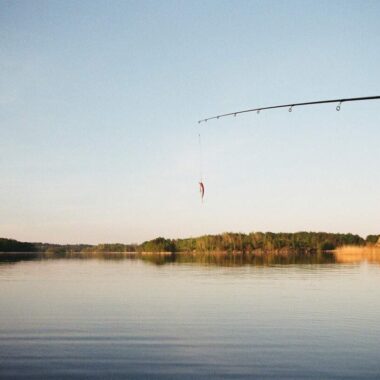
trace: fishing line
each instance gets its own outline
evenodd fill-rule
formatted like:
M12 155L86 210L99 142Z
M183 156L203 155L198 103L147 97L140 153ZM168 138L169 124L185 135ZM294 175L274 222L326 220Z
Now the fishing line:
M204 190L203 177L203 156L202 147L201 136L199 132L198 136L199 146L199 154L200 152L199 161L199 173L200 177L199 184L199 189L201 196L202 204L203 202L204 194L205 188Z
M201 136L199 132L198 136L199 148L199 174L200 182L204 181L203 180L203 169L202 171L203 157L202 147Z

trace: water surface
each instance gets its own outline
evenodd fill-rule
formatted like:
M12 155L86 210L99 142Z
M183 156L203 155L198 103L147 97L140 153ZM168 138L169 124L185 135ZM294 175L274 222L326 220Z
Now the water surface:
M0 263L0 379L32 379L83 378L174 379L313 378L375 379L380 377L380 265L366 261L342 263L330 258L281 264L249 263L234 258L230 264L219 261L179 262L169 259L155 261L127 259L112 260L92 259L42 259L15 262L11 260Z

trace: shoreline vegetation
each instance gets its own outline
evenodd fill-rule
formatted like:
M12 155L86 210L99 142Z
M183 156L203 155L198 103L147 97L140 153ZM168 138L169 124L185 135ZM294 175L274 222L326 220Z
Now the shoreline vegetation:
M325 252L335 251L339 253L345 252L349 254L356 255L365 248L377 251L380 246L380 235L369 235L364 239L358 235L317 232L301 232L291 233L253 232L248 234L238 233L225 233L217 235L207 235L193 238L181 239L168 239L161 237L138 244L100 244L96 245L80 244L65 245L45 243L22 242L12 239L0 238L0 252L13 253L36 253L56 256L81 255L86 256L100 254L116 255L120 254L134 256L148 256L153 254L164 255L182 254L193 255L229 255L262 256L270 255L287 256L307 256Z

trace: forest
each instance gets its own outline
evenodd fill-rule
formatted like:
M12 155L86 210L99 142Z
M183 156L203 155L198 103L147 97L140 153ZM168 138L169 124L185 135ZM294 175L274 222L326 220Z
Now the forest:
M124 244L120 243L91 245L87 244L74 244L66 245L43 243L22 242L12 239L0 238L0 252L43 252L55 254L76 253L81 252L85 253L98 252L134 252L138 253L149 252L167 252L176 253L185 252L189 253L221 252L251 253L260 252L305 253L330 251L343 246L361 246L378 244L380 235L370 235L365 239L357 235L349 233L345 234L337 233L315 232L279 233L267 232L253 232L248 234L240 233L226 233L214 235L207 235L182 239L169 239L161 237L138 244Z
M333 250L338 247L346 245L353 245L357 246L366 245L367 241L358 235L348 234L339 234L320 232L275 233L269 232L253 232L248 234L238 233L226 233L215 235L207 235L195 238L181 239L166 239L161 237L150 241L145 242L138 246L137 250L143 252L214 252L218 251L223 252L235 252L248 253L257 251L270 252L281 251L304 252Z

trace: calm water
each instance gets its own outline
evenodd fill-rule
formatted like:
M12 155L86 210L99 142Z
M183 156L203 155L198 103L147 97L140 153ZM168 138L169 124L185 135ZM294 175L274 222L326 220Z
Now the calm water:
M332 262L279 265L254 265L235 262L233 266L170 262L163 265L137 260L56 259L13 262L1 262L0 270L0 379L25 378L29 379L70 378L176 379L305 378L380 378L380 266L376 262L340 263Z

